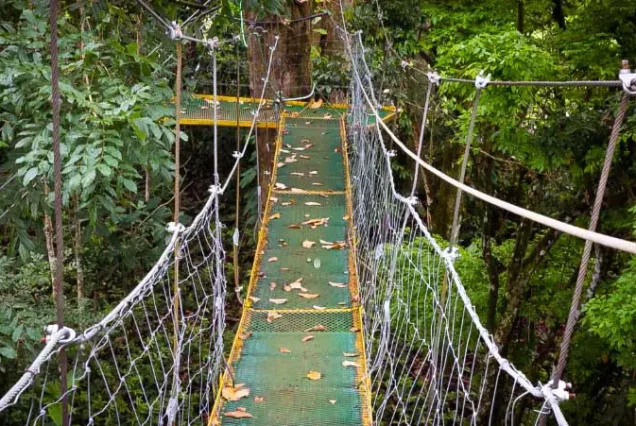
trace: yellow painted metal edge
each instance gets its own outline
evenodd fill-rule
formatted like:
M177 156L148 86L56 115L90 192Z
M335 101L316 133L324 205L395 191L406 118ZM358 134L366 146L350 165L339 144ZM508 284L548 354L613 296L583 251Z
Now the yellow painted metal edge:
M302 190L290 191L292 190L282 190L276 189L273 191L277 194L286 195L309 195L320 196L339 195L343 195L346 193L343 191L328 190L324 191Z
M222 404L221 392L226 383L230 382L233 375L226 369L231 369L233 364L238 358L242 349L243 342L240 337L244 332L247 322L248 314L251 318L251 299L248 297L253 294L253 290L258 279L258 274L260 267L262 253L267 240L267 226L269 222L269 212L272 204L271 198L275 181L276 181L278 156L282 142L282 136L285 118L285 114L282 113L278 124L280 130L277 136L276 147L272 168L272 172L266 204L263 217L263 223L259 232L257 245L254 262L251 271L250 280L240 323L233 341L232 347L226 368L221 378L220 385L216 395L213 407L209 415L208 426L213 426L220 425L220 411Z
M354 311L354 325L357 321L357 326L358 330L356 340L356 346L360 354L361 362L357 371L359 375L356 379L358 388L362 401L362 418L363 424L371 426L373 423L372 412L371 381L367 369L367 361L366 350L363 337L364 333L362 311L362 307L359 302L359 285L357 272L356 255L356 245L355 228L353 220L352 186L351 184L346 127L344 117L340 123L340 129L343 147L342 151L345 170L346 201L349 218L348 217L350 247L349 248L349 268L350 290L353 297L354 293L358 298L357 306Z
M185 125L212 126L214 123L214 119L192 118L180 118L180 124ZM270 121L262 121L257 123L257 128L268 128L273 129L277 128L277 123ZM217 120L217 125L221 127L236 127L236 121L230 120ZM239 121L239 127L250 128L252 124L252 121Z

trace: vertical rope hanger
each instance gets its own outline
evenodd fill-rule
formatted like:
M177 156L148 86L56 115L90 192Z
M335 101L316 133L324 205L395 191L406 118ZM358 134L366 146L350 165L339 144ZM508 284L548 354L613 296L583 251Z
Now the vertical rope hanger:
M235 292L238 300L242 305L240 282L239 252L240 244L240 235L239 231L240 219L240 163L239 161L236 172L236 194L235 217L235 227L233 239L233 260ZM240 141L241 137L240 120L240 104L239 100L240 96L240 44L236 43L236 54L237 68L236 75L237 83L236 106L236 153L238 156L241 151L241 145ZM241 17L242 15L242 8L241 10ZM241 25L243 22L241 19Z
M60 132L61 120L60 116L61 100L59 85L58 45L57 28L58 0L51 0L50 7L50 21L51 37L50 44L52 77L51 81L52 89L52 117L53 121L52 136L52 144L54 160L54 199L55 221L55 249L56 255L54 281L57 329L61 330L64 326L63 262L64 249L62 217L63 213L62 194L62 162L60 144ZM59 364L62 426L69 426L67 387L67 357L65 349L61 346L58 360Z

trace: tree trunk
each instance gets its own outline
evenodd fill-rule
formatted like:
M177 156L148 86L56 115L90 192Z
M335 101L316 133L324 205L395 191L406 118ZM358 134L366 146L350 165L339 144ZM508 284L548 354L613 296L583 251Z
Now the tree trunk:
M46 244L49 267L51 275L51 279L52 291L53 298L55 298L56 294L54 282L55 282L55 276L56 260L54 243L53 228L51 219L48 213L44 212L44 232ZM49 200L48 199L50 191L48 183L44 183L44 191L45 199Z
M524 0L517 0L517 31L521 33L525 32L524 31Z
M562 30L566 30L566 23L565 16L563 8L563 0L553 0L553 6L552 14L553 18L557 23Z

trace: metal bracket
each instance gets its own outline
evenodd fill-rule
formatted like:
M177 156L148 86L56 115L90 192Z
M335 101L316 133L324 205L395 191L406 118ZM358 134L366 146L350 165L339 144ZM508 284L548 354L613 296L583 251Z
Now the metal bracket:
M476 78L475 81L475 87L479 89L483 89L487 86L491 79L491 73L486 76L484 76L484 74L483 69Z
M622 87L624 91L630 95L636 95L636 72L632 72L628 69L622 69L619 74L619 78L622 83Z
M440 76L437 72L433 71L431 72L429 72L426 74L429 81L431 83L435 85L439 86L440 80Z

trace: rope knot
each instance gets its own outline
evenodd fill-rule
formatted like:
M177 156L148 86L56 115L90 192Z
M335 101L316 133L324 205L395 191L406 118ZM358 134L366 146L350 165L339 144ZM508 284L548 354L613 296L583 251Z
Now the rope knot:
M205 44L210 51L214 51L219 45L219 41L218 37L214 37L214 38L205 40Z
M405 198L405 202L410 205L413 206L417 205L419 202L418 198L414 196L410 196L410 197Z
M387 156L390 157L396 157L397 155L397 154L396 150L389 150L391 151L387 151Z
M182 38L183 37L183 33L180 25L178 24L174 21L171 22L171 26L169 29L169 35L172 40L178 40Z
M211 185L208 190L209 193L213 196L217 195L221 195L223 194L223 190L220 186L216 185Z
M172 234L176 233L180 233L184 231L185 230L185 226L181 223L169 222L166 229L167 231L168 232Z
M479 89L483 89L487 86L491 79L491 73L484 77L484 73L482 69L478 75L475 80L475 87Z
M441 257L448 260L452 263L453 262L458 258L460 257L459 251L457 247L453 247L451 248L447 248L442 251Z
M72 329L68 327L62 327L61 329L55 324L49 325L45 328L45 334L44 341L47 343L52 340L58 343L64 344L72 342L76 337L77 333Z
M557 402L566 401L575 397L575 394L569 392L572 388L572 384L561 380L559 380L557 386L553 387L554 380L553 382L552 378L549 382L540 387L542 393L547 399L552 397L556 398Z
M243 153L239 151L234 151L232 155L234 158L239 159L243 157Z
M432 84L439 86L440 80L440 76L437 72L433 71L431 72L429 72L426 74L429 81Z

